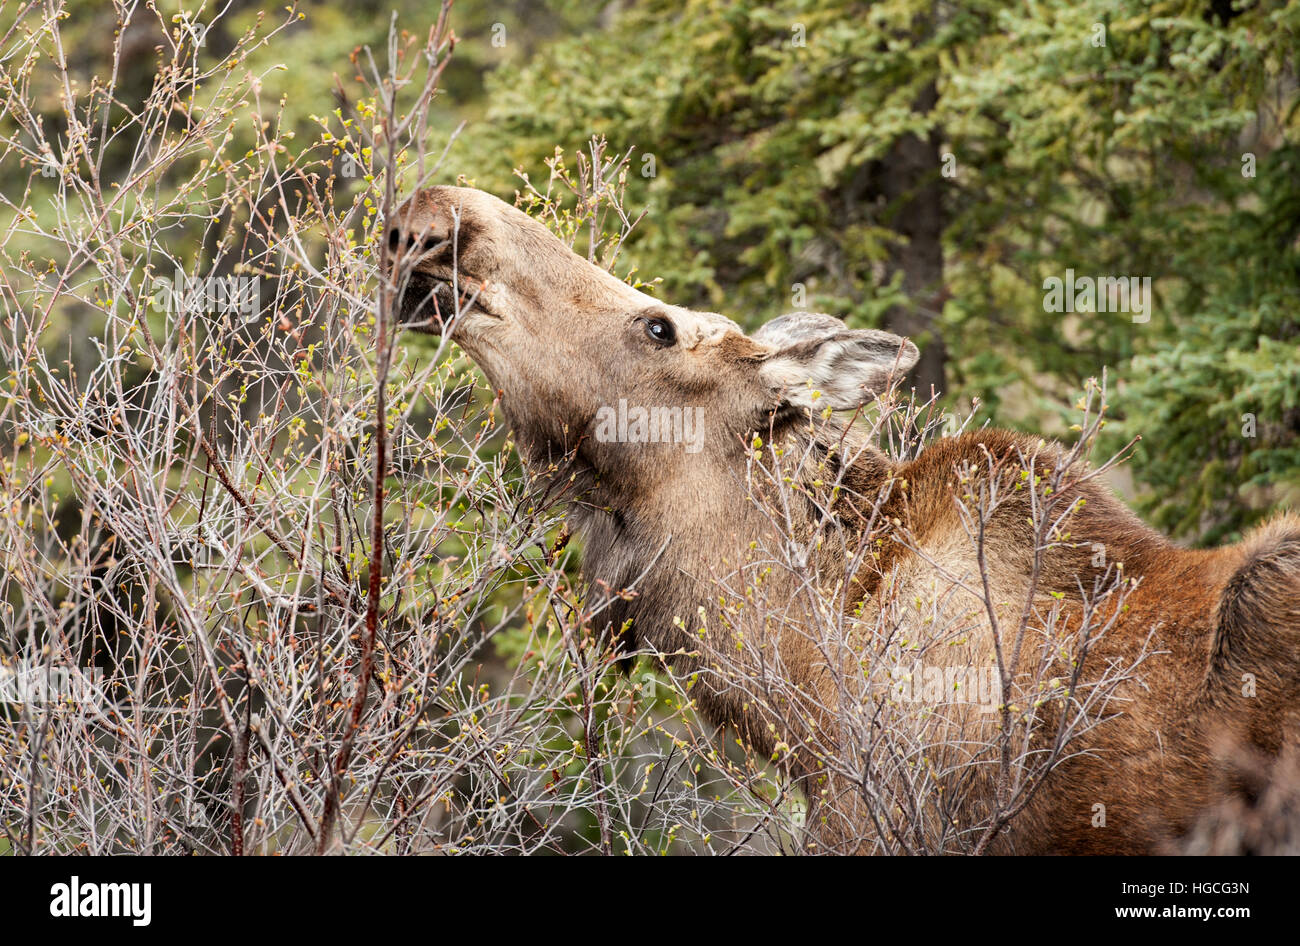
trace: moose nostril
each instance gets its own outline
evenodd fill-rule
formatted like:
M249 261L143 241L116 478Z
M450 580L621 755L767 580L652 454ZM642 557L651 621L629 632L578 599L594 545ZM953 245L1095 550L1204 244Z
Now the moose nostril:
M410 251L418 246L422 250L427 251L442 244L435 236L420 241L412 234L403 232L400 228L395 227L387 231L387 245L390 252L397 253L400 247L404 247L406 251Z

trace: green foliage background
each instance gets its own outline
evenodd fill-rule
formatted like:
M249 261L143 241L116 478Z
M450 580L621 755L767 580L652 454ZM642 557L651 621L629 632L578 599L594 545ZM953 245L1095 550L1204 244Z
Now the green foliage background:
M1300 489L1300 256L1300 191L1296 83L1300 3L1109 0L937 4L915 0L884 2L634 3L605 28L587 30L544 44L533 57L512 59L487 77L486 127L467 136L478 183L501 192L510 186L507 164L533 171L556 144L575 149L593 132L654 157L655 175L634 182L650 213L629 250L632 264L662 279L662 294L676 302L720 309L751 327L791 307L791 285L805 283L810 304L862 325L881 324L891 307L911 304L887 260L906 234L907 194L890 198L898 142L910 134L935 142L932 177L942 180L940 308L922 345L945 342L949 401L980 397L983 420L1054 434L1083 380L1107 367L1114 382L1112 448L1142 436L1131 470L1141 509L1157 526L1206 543L1232 538L1275 506L1294 506ZM1151 321L1139 325L1122 313L1045 313L1042 281L1069 268L1080 275L1151 276L1156 297ZM916 105L928 86L936 93L929 108ZM1247 413L1255 417L1254 437L1242 436Z

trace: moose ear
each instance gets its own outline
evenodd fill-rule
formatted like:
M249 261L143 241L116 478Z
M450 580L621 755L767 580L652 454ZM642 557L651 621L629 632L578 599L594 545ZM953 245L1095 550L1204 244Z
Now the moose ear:
M767 323L752 336L753 340L773 349L759 369L760 377L768 387L788 404L819 409L829 406L836 410L851 410L867 402L886 390L891 381L901 378L919 359L919 350L908 340L884 331L847 329L842 321L828 314L799 312L784 315Z

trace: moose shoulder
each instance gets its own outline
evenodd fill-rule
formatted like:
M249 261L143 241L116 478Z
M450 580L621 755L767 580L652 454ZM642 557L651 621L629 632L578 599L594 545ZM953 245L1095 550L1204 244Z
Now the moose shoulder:
M881 832L907 833L877 817L869 744L884 720L875 661L917 654L948 684L961 668L994 668L994 704L912 716L919 724L954 733L936 781L940 791L977 785L990 812L992 851L1150 853L1177 843L1230 788L1221 753L1230 743L1273 759L1294 748L1300 681L1300 518L1281 516L1237 545L1209 551L1178 548L1138 520L1064 448L994 429L941 439L905 461L891 459L838 412L856 411L888 390L919 358L913 343L885 332L848 329L832 316L795 312L747 335L728 317L668 305L637 291L572 252L540 223L488 193L436 186L410 197L390 222L387 245L398 277L398 316L416 329L449 333L496 388L525 462L540 477L560 471L582 487L572 505L592 595L610 595L600 617L626 646L652 648L697 677L692 693L703 713L798 778L815 809L808 821L815 845L825 850L868 851ZM1004 730L1022 699L1047 705L1023 757L1056 752L1060 761L1039 785L1030 777L1008 815ZM756 455L785 458L788 470L768 478L787 498L766 504L755 486ZM960 850L965 812L939 811L933 830ZM1042 527L1045 478L1054 478L1056 519ZM1018 683L1037 680L1039 697Z

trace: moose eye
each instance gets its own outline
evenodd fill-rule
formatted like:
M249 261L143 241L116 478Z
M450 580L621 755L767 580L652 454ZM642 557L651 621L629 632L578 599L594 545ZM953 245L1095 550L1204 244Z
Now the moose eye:
M676 343L676 334L674 326L669 320L662 318L650 318L645 321L645 332L651 340L666 347Z

